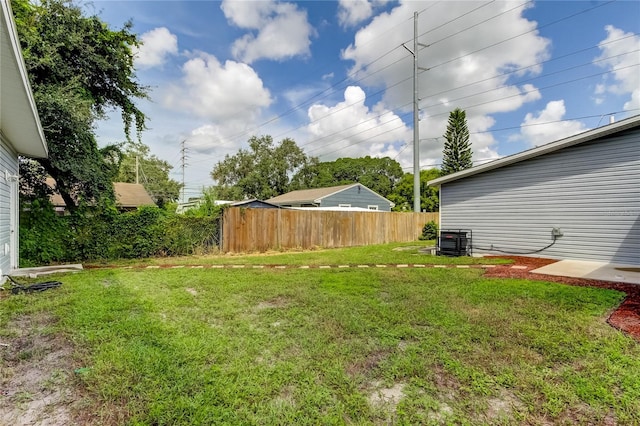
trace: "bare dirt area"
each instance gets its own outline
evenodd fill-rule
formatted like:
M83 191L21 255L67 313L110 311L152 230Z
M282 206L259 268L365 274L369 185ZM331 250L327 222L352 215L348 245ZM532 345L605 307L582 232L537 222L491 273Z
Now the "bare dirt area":
M29 425L52 426L75 424L72 414L73 406L81 401L74 389L72 373L72 345L64 338L54 333L51 327L54 321L51 317L42 315L27 317L20 317L8 324L9 337L2 337L0 348L0 426L24 426Z
M530 273L530 271L556 262L558 261L553 259L514 256L498 256L502 258L511 259L515 262L511 265L500 265L486 270L485 277L520 278L531 280L541 280L561 283L570 285L603 288L624 292L627 296L618 308L608 317L608 323L615 328L627 333L636 340L640 342L640 285L634 284L566 277ZM513 268L514 264L524 268Z

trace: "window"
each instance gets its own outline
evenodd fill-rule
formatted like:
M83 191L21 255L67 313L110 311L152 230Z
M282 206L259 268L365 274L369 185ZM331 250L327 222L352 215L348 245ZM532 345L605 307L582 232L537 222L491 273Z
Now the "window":
M338 207L341 208L347 208L351 207L351 204L339 204Z
M377 205L368 205L368 209L371 210L375 210L376 212L379 208L379 206Z

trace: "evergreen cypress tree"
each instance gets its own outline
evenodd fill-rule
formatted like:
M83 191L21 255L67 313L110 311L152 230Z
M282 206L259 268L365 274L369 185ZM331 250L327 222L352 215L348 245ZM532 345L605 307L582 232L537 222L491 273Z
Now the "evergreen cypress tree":
M472 167L472 152L469 140L469 133L466 120L466 114L464 110L457 108L450 113L446 133L443 135L446 140L444 146L441 173L442 176Z

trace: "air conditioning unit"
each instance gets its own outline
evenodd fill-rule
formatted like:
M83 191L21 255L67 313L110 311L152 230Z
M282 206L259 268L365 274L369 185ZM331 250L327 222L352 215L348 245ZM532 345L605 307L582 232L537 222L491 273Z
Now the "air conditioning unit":
M472 253L472 230L459 229L457 230L441 230L438 240L436 254L446 256L470 256Z

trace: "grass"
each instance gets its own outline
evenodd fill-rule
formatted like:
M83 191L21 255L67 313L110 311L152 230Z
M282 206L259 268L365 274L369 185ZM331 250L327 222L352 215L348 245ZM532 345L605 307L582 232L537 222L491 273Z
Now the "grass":
M107 263L97 262L87 265L97 267L116 264L120 266L141 265L161 265L165 264L180 265L255 265L259 264L282 265L331 265L352 264L350 265L383 263L390 264L401 264L416 263L433 265L438 264L502 264L510 262L500 258L449 257L433 256L419 250L434 246L434 241L420 241L408 243L398 243L331 249L325 249L278 252L272 251L265 253L241 254L226 254L199 256L160 258L155 258L140 260L123 260Z
M75 343L76 382L88 399L84 411L93 413L93 423L142 425L185 424L447 424L640 423L640 345L607 325L606 316L624 297L615 291L513 279L487 279L476 269L351 269L322 270L174 269L104 269L59 277L64 286L39 294L0 298L0 337L13 319L45 312L59 318L54 328ZM376 262L401 263L398 253L379 249L369 252ZM296 263L305 258L320 262L317 251L303 254L273 256Z

